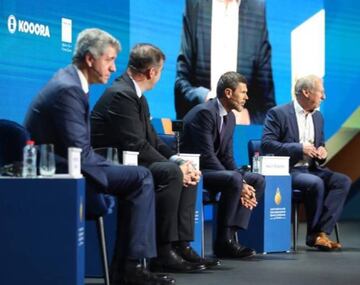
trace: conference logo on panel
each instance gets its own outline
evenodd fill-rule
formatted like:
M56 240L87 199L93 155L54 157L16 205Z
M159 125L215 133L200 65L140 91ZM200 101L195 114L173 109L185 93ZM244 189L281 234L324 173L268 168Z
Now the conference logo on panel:
M67 52L72 52L72 20L67 18L61 18L61 37L62 45L61 47L62 51Z
M7 23L9 33L14 34L17 32L22 33L28 34L36 36L45 37L50 38L50 29L48 25L43 24L30 21L22 19L17 19L15 15L9 15Z
M279 206L281 202L282 198L281 194L280 189L281 188L277 187L276 192L274 198L274 200L275 204Z

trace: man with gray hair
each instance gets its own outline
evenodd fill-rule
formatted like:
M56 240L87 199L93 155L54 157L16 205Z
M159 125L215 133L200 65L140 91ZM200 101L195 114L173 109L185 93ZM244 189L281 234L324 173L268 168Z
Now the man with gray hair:
M318 110L321 102L325 97L322 79L314 75L308 75L297 80L295 87L295 100L285 105L274 107L268 113L265 121L262 139L262 152L282 156L290 156L290 172L292 179L292 187L303 191L307 220L307 230L306 245L326 251L339 250L343 245L331 240L328 235L333 231L334 227L340 216L351 185L350 178L340 173L334 172L322 166L327 157L323 127L324 123L322 115Z
M165 276L154 275L142 266L142 259L156 257L155 229L154 190L153 181L150 171L143 167L114 165L95 153L90 144L89 105L88 99L89 85L96 83L106 83L111 75L116 70L115 60L120 49L120 44L113 36L99 29L86 29L80 33L77 39L73 60L73 64L59 70L34 99L28 111L25 121L25 126L30 132L33 139L39 144L54 144L57 157L57 169L66 169L68 147L77 147L82 149L81 156L81 170L86 179L87 199L98 192L116 196L120 205L118 212L118 220L127 220L123 223L118 223L117 238L112 267L115 276L111 284L173 284L174 280ZM88 207L87 214L92 211Z

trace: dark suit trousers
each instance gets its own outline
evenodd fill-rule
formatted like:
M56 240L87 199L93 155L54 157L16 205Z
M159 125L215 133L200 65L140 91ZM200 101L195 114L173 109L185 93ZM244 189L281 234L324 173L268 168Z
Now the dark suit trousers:
M331 233L342 212L345 201L351 186L351 179L342 173L334 172L326 168L315 168L310 170L306 167L296 167L291 170L292 182L292 187L303 191L307 218L307 235L309 236L315 233L320 232Z
M193 240L194 232L194 219L197 187L183 187L183 175L178 165L172 162L156 162L148 166L153 176L155 188L156 206L157 240L158 244L161 244L176 241L189 241Z
M234 171L228 170L203 170L204 184L204 188L210 192L213 193L221 192L218 208L217 225L218 233L228 227L234 227L243 229L247 229L251 215L251 211L243 206L240 201L240 197L243 185L243 178L250 185L254 187L256 191L256 197L258 201L261 198L264 192L265 186L265 181L263 176L261 175L248 172L243 175L239 172L235 170Z
M104 166L100 170L106 174L108 182L106 193L116 196L118 202L117 233L115 249L113 261L117 266L121 266L121 262L125 259L133 259L150 258L156 256L155 223L155 205L153 181L150 171L144 167L128 166ZM89 182L88 186L91 187L91 179Z

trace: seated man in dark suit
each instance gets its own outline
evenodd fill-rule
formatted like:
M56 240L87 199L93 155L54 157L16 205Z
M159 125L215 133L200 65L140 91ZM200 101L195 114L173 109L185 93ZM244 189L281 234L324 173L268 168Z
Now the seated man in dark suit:
M151 44L138 44L131 51L127 71L120 77L116 79L112 86L108 88L96 104L91 116L92 132L92 144L97 147L110 145L121 150L135 151L139 152L138 163L149 168L154 178L156 198L156 211L158 258L151 262L151 269L156 271L189 272L201 270L206 266L216 265L218 261L200 258L190 246L189 241L193 240L194 230L194 219L196 196L196 185L199 179L199 172L191 168L191 164L176 157L174 152L160 139L151 125L149 107L144 92L153 88L160 78L165 57L161 50Z
M94 152L90 144L89 105L88 99L89 85L96 83L106 83L111 75L115 70L115 60L120 49L120 43L108 33L98 29L87 29L80 33L77 40L72 64L58 71L34 99L28 111L25 121L25 125L34 140L39 144L50 143L54 144L57 158L58 167L66 169L68 147L77 147L82 149L81 156L81 170L86 179L87 194L93 191L115 195L122 204L118 217L124 214L129 222L123 224L119 223L117 240L114 255L112 273L112 284L174 284L174 280L165 276L154 275L141 265L143 258L151 258L156 256L154 192L152 176L146 168L130 166L117 166L105 161L105 159ZM125 234L120 236L120 232Z
M256 254L253 250L239 244L233 239L236 231L247 228L253 207L256 207L258 199L262 196L265 186L265 181L262 175L247 172L242 175L238 170L233 154L233 136L235 124L235 116L231 110L235 109L241 113L248 98L246 80L243 76L235 72L227 72L220 77L217 87L217 98L196 106L184 117L184 128L182 149L184 152L201 153L200 164L204 179L204 188L213 193L221 191L221 197L219 202L217 222L217 236L214 245L214 252L219 257L241 258Z
M325 98L323 83L320 77L311 75L298 79L295 85L295 100L285 105L275 107L268 112L265 122L262 140L262 152L282 156L290 156L290 173L292 177L292 187L304 191L307 220L307 230L306 245L327 251L341 248L341 244L333 241L328 237L339 218L351 184L351 180L343 174L334 172L327 168L320 166L325 162L327 155L325 145L322 114L317 109Z

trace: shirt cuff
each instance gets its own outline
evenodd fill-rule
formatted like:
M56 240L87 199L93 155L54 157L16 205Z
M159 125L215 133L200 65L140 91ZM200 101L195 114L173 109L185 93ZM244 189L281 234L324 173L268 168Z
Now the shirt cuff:
M186 161L183 159L178 155L172 155L169 159L169 160L178 164L179 166L185 163Z

